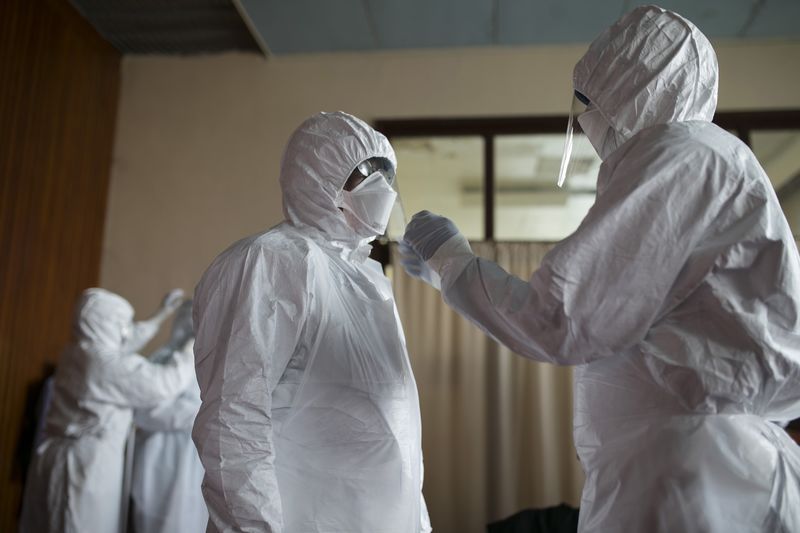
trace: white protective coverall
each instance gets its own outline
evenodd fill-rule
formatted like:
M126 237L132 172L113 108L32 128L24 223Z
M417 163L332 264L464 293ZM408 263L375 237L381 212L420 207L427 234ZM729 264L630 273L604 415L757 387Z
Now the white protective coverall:
M586 476L578 529L583 532L800 532L800 455L797 445L772 421L800 418L800 257L770 181L750 150L739 139L711 123L717 99L717 62L711 45L693 25L677 15L652 6L633 10L598 38L574 68L574 87L596 106L623 142L600 166L596 202L576 232L553 248L528 283L508 274L494 263L474 256L464 238L456 233L427 262L440 277L445 301L514 352L539 361L575 366L574 439Z
M368 258L370 238L358 237L336 205L348 176L360 162L373 157L388 158L396 168L394 151L386 138L355 117L340 112L317 114L303 123L292 135L282 159L281 176L285 221L270 230L235 243L212 262L195 290L196 369L203 402L192 433L206 471L203 490L210 515L209 531L293 533L405 533L431 530L422 496L422 458L418 396L390 284L378 263Z
M136 332L133 308L124 298L102 289L87 289L78 302L73 330L75 340L64 350L55 375L53 397L46 417L44 441L37 446L27 480L20 530L24 533L118 533L122 526L120 522L125 443L131 426L134 407L152 406L176 395L186 387L193 375L191 352L179 352L169 364L155 365L140 355L123 351L123 345L132 346L124 337L124 331ZM135 342L144 344L147 340L139 336Z
M135 533L203 533L206 529L208 515L201 491L203 468L191 437L191 429L200 404L200 392L194 375L185 390L177 397L151 408L134 410L136 433L131 487L133 526ZM150 356L152 363L167 364L177 356L179 351L188 351L193 360L192 303L186 300L177 311L170 340Z

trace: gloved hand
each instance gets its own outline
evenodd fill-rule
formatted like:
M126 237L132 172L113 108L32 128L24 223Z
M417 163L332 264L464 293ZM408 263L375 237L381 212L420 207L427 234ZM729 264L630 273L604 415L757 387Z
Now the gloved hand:
M182 301L175 315L172 325L172 331L170 337L170 344L175 347L180 347L184 345L188 339L194 338L192 318L192 299Z
M183 300L184 296L184 291L181 289L174 289L166 294L162 302L161 309L166 315L168 315L175 311L181 304Z
M124 341L121 349L126 353L135 353L142 349L157 333L163 322L180 306L184 296L183 290L179 289L173 289L164 296L160 307L153 316L146 320L138 321L133 323L131 332Z
M406 272L411 276L427 283L438 290L441 290L441 282L438 274L429 267L426 263L405 241L401 240L398 243L398 248L401 255L400 262Z
M441 246L452 237L460 233L453 222L447 218L432 213L428 211L422 211L415 214L407 225L405 233L402 239L424 262L430 259Z

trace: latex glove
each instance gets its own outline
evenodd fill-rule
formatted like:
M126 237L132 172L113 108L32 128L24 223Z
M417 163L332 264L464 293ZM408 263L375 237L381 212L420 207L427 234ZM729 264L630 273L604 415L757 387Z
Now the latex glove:
M163 299L161 306L161 310L167 315L168 315L175 311L181 304L184 298L184 291L181 289L173 289L166 294Z
M429 260L442 245L452 237L459 234L459 230L450 219L432 213L428 211L422 211L415 214L407 226L402 240L424 261Z
M438 290L441 290L441 282L438 274L432 269L426 263L405 241L401 240L397 243L401 255L400 262L405 271L412 277L422 280Z
M183 290L179 289L174 289L166 294L159 309L148 319L131 323L131 333L127 336L123 342L122 347L123 352L128 353L135 353L140 351L158 332L162 324L181 304L184 294Z

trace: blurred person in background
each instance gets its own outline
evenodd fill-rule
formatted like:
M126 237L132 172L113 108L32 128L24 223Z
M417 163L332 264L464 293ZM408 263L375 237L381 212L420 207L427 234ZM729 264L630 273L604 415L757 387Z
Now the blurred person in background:
M131 485L132 510L134 531L140 533L201 533L205 531L208 520L208 515L201 491L203 469L191 438L191 429L200 404L200 392L194 375L187 387L177 398L169 400L151 408L136 409L134 413L136 432ZM192 352L194 335L192 325L192 301L188 300L183 302L176 312L169 341L150 356L150 360L157 364L169 364L177 357L186 357L181 351Z
M62 355L54 377L53 394L46 417L43 441L36 448L26 484L20 528L21 533L118 533L121 529L125 443L132 427L133 409L153 406L175 397L185 390L193 377L191 350L184 346L177 349L172 360L165 364L155 364L137 353L157 332L160 326L181 303L182 291L176 290L167 294L158 312L149 320L134 322L134 309L123 297L103 289L93 288L85 290L77 303L73 328L73 339Z

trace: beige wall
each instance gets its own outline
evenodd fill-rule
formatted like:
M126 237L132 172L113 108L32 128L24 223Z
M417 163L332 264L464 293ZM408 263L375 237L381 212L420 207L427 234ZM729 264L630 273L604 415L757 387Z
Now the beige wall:
M271 226L282 218L277 180L281 152L288 135L307 116L319 110L345 110L370 121L379 118L564 114L569 101L571 68L586 46L476 49L349 54L316 54L264 59L256 55L230 54L192 58L133 56L124 61L101 275L101 284L128 297L141 314L154 309L164 291L176 285L190 291L213 257L236 239ZM717 43L721 70L720 109L800 108L800 43L771 43L753 44Z

